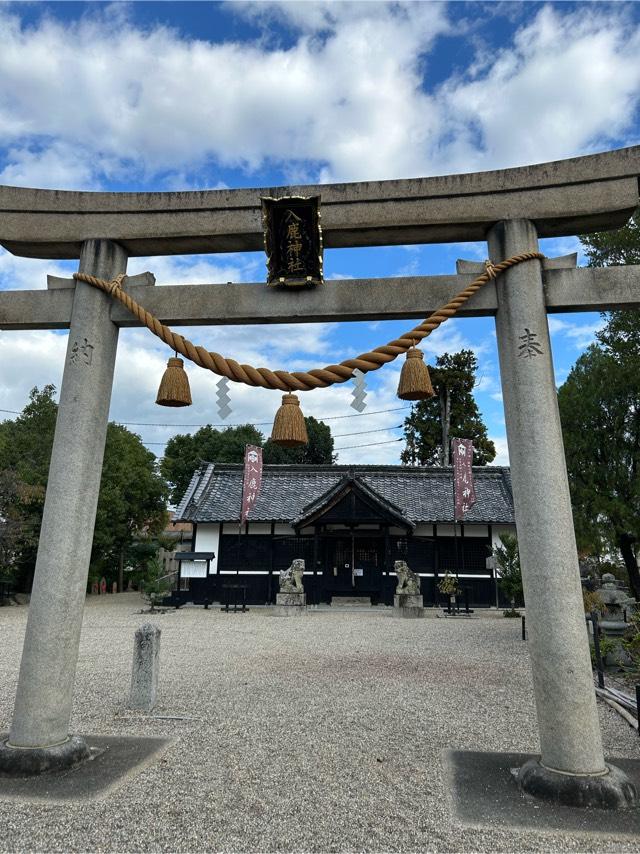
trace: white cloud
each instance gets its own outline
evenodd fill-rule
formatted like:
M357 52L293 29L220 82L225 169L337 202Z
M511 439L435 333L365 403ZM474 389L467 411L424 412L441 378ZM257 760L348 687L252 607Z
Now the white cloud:
M30 290L47 289L47 274L70 277L73 271L77 269L77 262L64 262L16 257L0 247L0 290Z
M232 167L254 172L274 163L294 180L360 180L492 168L565 157L603 147L630 134L640 88L640 32L624 3L604 11L597 3L572 11L545 6L498 52L478 48L474 63L430 89L428 57L436 38L450 31L443 3L374 3L232 4L234 11L267 20L263 38L250 42L209 42L191 39L163 26L135 27L120 4L96 5L79 20L62 23L46 17L25 28L16 13L0 11L3 50L0 55L0 133L7 148L0 180L23 185L97 188L113 179L154 180L174 190L181 176L190 185L194 171L218 187L221 169ZM295 34L283 45L274 43L273 16L288 22Z
M602 318L584 323L576 323L562 319L555 315L549 315L548 320L549 330L552 337L557 337L567 339L576 350L583 350L595 340L595 335L603 326L605 322Z
M492 465L501 466L509 466L509 456L506 436L490 436L490 438L494 443L496 450L496 457L492 463Z
M451 165L463 170L533 163L564 157L607 146L613 140L623 138L632 127L640 89L640 28L628 19L629 10L622 4L618 7L582 4L577 11L567 13L546 4L532 22L518 30L513 43L497 53L483 53L463 78L448 80L441 90L448 107L448 123L456 139L445 155Z

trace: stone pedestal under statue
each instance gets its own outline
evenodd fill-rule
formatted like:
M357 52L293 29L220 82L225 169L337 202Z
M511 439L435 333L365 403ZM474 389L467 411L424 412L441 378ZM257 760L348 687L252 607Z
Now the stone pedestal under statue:
M300 616L307 614L306 601L306 595L304 591L302 582L304 574L305 562L301 559L295 559L289 568L280 572L280 591L276 597L276 604L273 610L274 616Z
M405 618L420 618L424 617L423 597L420 593L420 577L410 569L405 561L396 561L394 567L398 580L394 598L394 615Z
M397 616L407 618L421 618L425 616L425 612L423 604L423 595L399 594L394 594L394 608Z
M300 616L307 613L306 606L306 595L303 591L302 593L278 593L276 597L276 605L274 608L274 615L279 616Z

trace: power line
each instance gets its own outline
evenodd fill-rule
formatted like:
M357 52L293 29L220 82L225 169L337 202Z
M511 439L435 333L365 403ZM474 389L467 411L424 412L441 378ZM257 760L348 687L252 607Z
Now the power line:
M343 434L337 434L331 437L333 438L340 438L354 436L358 436L381 432L385 432L389 430L401 429L404 425L396 425L391 427L379 428L367 431L358 431L353 433ZM142 440L144 445L166 445L170 440L163 442L153 442Z
M226 425L182 424L159 424L144 422L126 422L120 421L115 423L122 425L135 426L180 427L217 426L230 427L243 426L247 426L242 424ZM409 407L399 407L385 410L374 411L366 413L359 413L352 415L328 417L321 420L338 420L344 418L359 417L365 415L369 415L380 414L408 409ZM398 442L403 440L403 437L395 439L381 442L352 446L347 446L333 449L337 451L365 447L370 447ZM387 430L400 429L403 425L386 428L380 428L368 431L359 431L355 433L343 434L339 434L333 438L345 437L355 435L361 435L379 432L384 432ZM147 445L164 446L169 442L145 442L143 439L143 444ZM20 412L6 409L0 409L0 412L15 414L21 414ZM262 426L270 424L272 422L257 422L249 425L252 426Z
M272 424L272 421L260 422L247 422L231 424L190 423L173 423L139 422L115 421L118 425L135 426L174 427L188 428L209 426L217 428L239 427L246 426L268 426ZM399 411L404 411L410 408L410 406L404 406L389 409L360 413L356 413L347 415L323 417L322 421L338 420L347 418L362 417L373 415Z
M353 433L343 434L336 434L331 438L341 438L350 436L371 434L372 433L384 432L390 430L401 429L403 425L397 425L395 426L382 428L378 428L374 430L362 431L358 431Z
M336 451L346 450L348 449L370 447L380 445L388 444L403 441L403 437L398 437L400 438L374 443L369 443L361 445L351 446L347 446L333 449Z
M246 422L234 424L185 423L132 422L118 420L113 422L119 425L126 426L147 426L173 428L173 427L188 428L209 426L219 428L237 427L248 426L268 426L272 424L272 421L262 422ZM363 417L391 412L404 411L411 408L410 405L388 409L338 416L333 416L323 417L321 421L339 420L348 418ZM22 411L17 411L5 409L0 409L0 412L20 415ZM163 444L161 443L145 443L148 444ZM344 435L356 435L354 434L341 434Z

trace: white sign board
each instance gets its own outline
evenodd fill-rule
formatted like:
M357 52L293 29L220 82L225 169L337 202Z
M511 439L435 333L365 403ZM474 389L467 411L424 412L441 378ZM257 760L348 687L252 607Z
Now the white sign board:
M185 560L181 562L181 568L180 572L181 578L207 578L207 560Z

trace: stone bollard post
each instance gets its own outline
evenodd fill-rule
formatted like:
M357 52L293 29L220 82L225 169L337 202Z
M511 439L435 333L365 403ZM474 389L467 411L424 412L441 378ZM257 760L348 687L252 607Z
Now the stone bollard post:
M156 705L159 668L159 660L161 629L147 622L135 631L134 649L129 708L151 711Z

